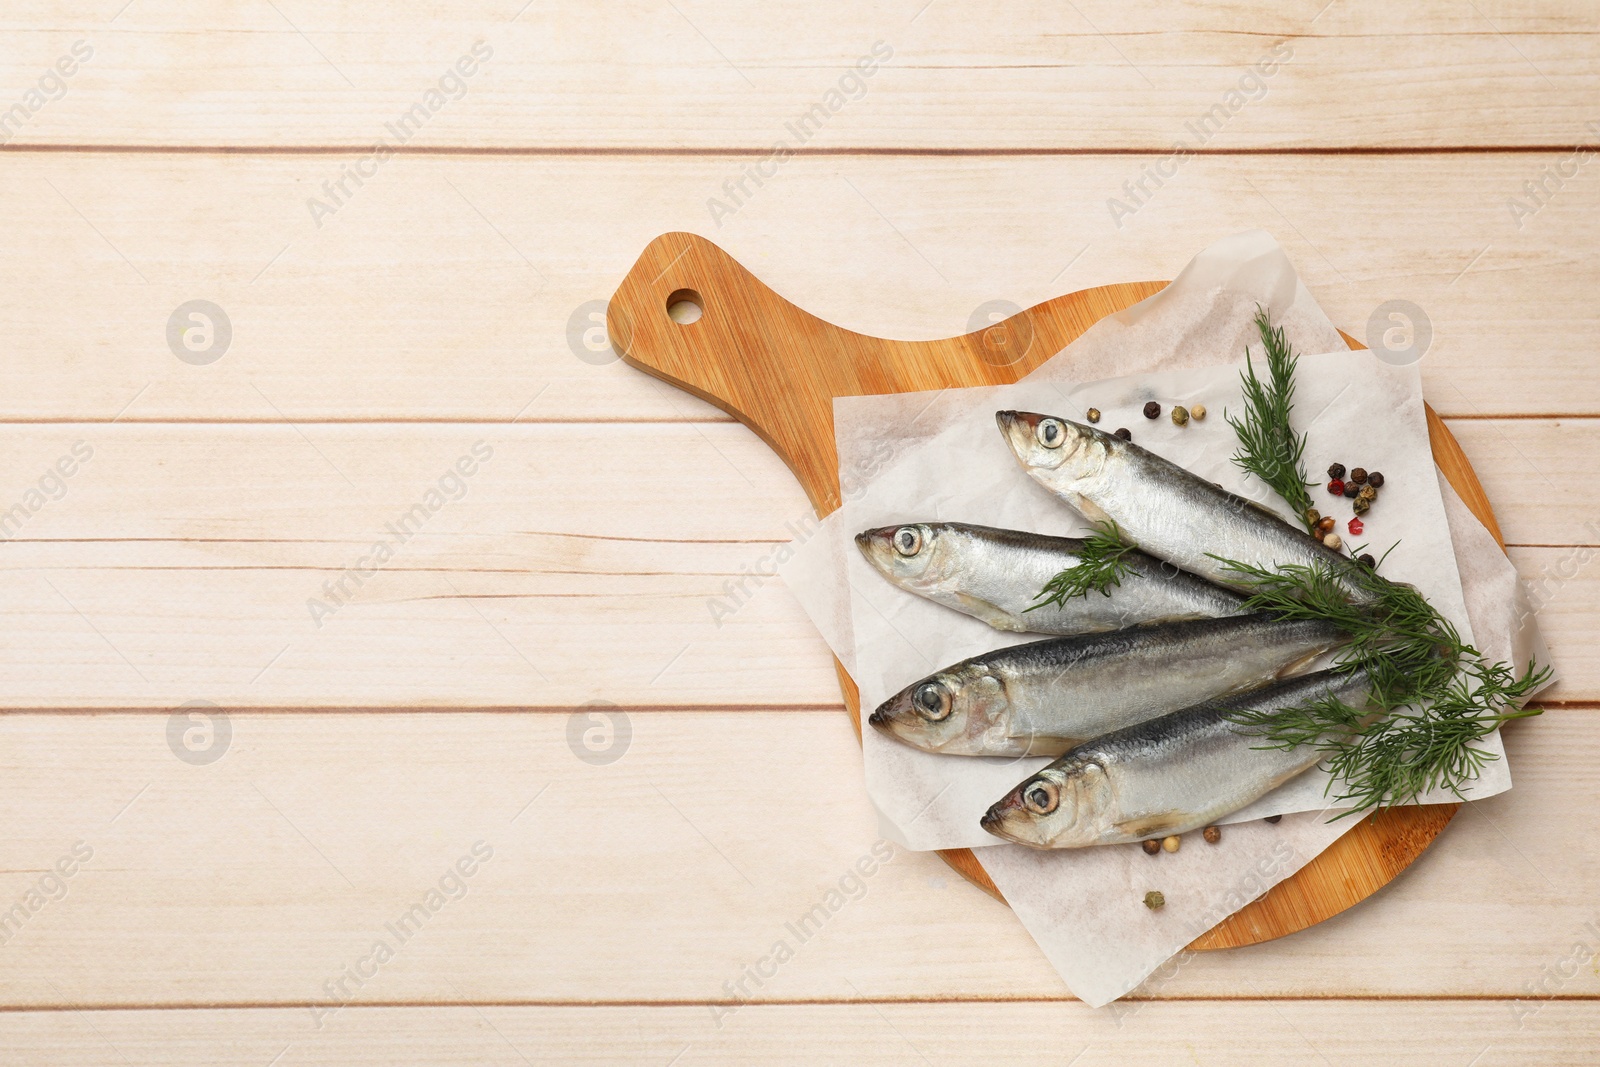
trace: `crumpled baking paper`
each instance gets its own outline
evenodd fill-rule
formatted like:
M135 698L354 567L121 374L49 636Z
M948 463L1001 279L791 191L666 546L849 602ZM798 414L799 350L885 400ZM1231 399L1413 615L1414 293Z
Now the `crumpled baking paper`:
M1098 324L1013 387L838 399L835 417L845 503L780 571L859 686L865 711L905 685L958 659L1038 635L1009 635L892 587L865 563L850 540L858 529L907 521L952 519L1063 535L1087 529L1080 517L1024 474L993 425L993 411L1006 407L1079 416L1092 404L1103 411L1102 427L1128 425L1138 443L1286 515L1275 494L1230 463L1235 438L1221 415L1241 409L1238 372L1246 345L1260 356L1254 312L1265 307L1299 352L1330 354L1301 357L1294 422L1309 435L1307 466L1317 470L1333 459L1384 471L1387 481L1361 538L1380 552L1398 540L1383 572L1414 584L1490 658L1522 663L1543 649L1514 571L1491 537L1436 475L1427 441L1418 372L1348 351L1270 236L1258 231L1227 238L1201 253L1166 290ZM959 758L922 753L866 729L863 738L868 784L886 835L915 849L970 846L1075 994L1097 1006L1125 993L1190 940L1301 867L1352 824L1328 821L1321 772L1309 772L1235 816L1219 847L1200 844L1152 860L1136 844L1044 853L996 841L976 825L982 810L1047 760ZM1467 795L1488 796L1511 785L1504 758L1489 764ZM1178 428L1165 416L1172 403L1207 406L1209 419ZM1168 906L1152 913L1141 901L1148 888L1162 889ZM1149 422L1139 413L1148 398L1162 402L1163 417ZM1328 500L1328 512L1347 518L1348 502ZM1273 813L1293 813L1274 826L1255 820Z

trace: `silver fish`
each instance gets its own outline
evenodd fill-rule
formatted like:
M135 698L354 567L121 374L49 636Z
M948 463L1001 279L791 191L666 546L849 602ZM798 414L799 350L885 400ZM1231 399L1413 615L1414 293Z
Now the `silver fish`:
M1257 614L1224 618L1153 624L1105 633L1053 638L1013 646L968 659L910 685L873 712L868 721L883 732L914 747L935 753L972 756L1060 755L1082 741L1229 692L1245 689L1291 673L1347 639L1339 629L1319 621L1283 621Z
M983 815L981 825L992 834L1030 847L1047 849L1134 842L1194 830L1240 809L1318 763L1324 754L1314 744L1288 749L1262 748L1262 737L1229 721L1230 713L1241 710L1275 710L1333 696L1359 707L1365 702L1369 681L1364 671L1321 671L1245 693L1204 702L1091 740L1070 751L1017 786Z
M1016 411L996 412L999 428L1028 474L1093 521L1113 521L1124 535L1144 550L1202 578L1234 588L1249 588L1237 574L1228 570L1212 554L1273 570L1285 564L1347 563L1347 559L1264 508L1138 446L1093 427L1052 416Z
M1070 634L1116 629L1145 622L1232 616L1240 613L1245 598L1138 551L1123 557L1132 570L1104 594L1095 592L1029 610L1048 581L1078 562L1083 540L951 522L929 522L877 528L856 535L856 543L867 560L893 585L976 618L1001 631Z

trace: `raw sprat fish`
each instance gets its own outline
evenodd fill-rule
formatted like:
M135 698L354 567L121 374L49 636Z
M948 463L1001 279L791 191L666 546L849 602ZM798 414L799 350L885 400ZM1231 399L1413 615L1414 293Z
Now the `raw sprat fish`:
M1247 588L1239 575L1226 569L1217 556L1273 570L1286 564L1324 563L1337 567L1348 560L1262 507L1128 441L1086 425L1053 416L1017 411L996 412L1000 430L1028 474L1092 521L1113 521L1122 534L1143 550L1210 581L1237 588Z
M877 528L855 535L861 553L888 581L902 589L974 617L1001 631L1070 634L1117 629L1145 622L1231 616L1242 611L1243 597L1137 551L1123 558L1131 571L1104 594L1096 592L1033 608L1043 587L1060 572L1077 564L1083 540L951 522L927 522Z
M1229 692L1250 688L1309 666L1316 657L1346 642L1342 630L1320 621L1285 621L1254 614L1227 618L1151 624L1104 633L1059 637L1012 646L968 659L918 681L883 703L868 719L874 727L907 744L934 753L970 756L1059 755L1082 741Z
M1317 744L1285 749L1264 747L1261 736L1229 720L1235 711L1270 711L1334 697L1360 708L1370 687L1365 671L1326 670L1247 692L1211 700L1104 735L1074 748L1018 785L984 814L980 824L991 834L1034 848L1050 849L1133 842L1194 830L1242 808L1319 762L1324 754Z

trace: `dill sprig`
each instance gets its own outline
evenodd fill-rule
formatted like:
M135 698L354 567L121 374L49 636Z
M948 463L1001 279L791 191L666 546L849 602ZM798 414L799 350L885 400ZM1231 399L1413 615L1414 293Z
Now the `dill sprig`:
M1271 612L1288 619L1319 619L1341 627L1352 639L1336 659L1336 670L1366 670L1371 681L1369 706L1359 709L1333 697L1300 706L1235 714L1233 721L1260 733L1267 747L1287 749L1313 744L1327 754L1333 803L1351 808L1345 815L1409 803L1440 786L1461 797L1463 786L1497 756L1478 746L1502 723L1541 712L1518 706L1550 676L1532 661L1519 677L1504 663L1490 665L1416 589L1381 578L1374 570L1352 561L1286 565L1274 570L1224 559L1225 568L1237 574L1252 589L1244 609ZM1351 589L1369 598L1352 600Z
M1247 369L1241 374L1246 408L1242 419L1224 416L1238 438L1240 447L1232 458L1235 464L1262 480L1290 505L1308 531L1313 526L1307 512L1313 507L1303 460L1307 438L1293 429L1290 422L1294 396L1294 375L1298 360L1281 327L1272 328L1267 312L1258 307L1255 322L1266 354L1267 381L1258 378L1247 347Z
M1053 604L1063 604L1070 598L1087 595L1093 590L1109 597L1111 587L1120 585L1122 578L1134 569L1128 557L1136 547L1125 540L1116 524L1110 521L1096 525L1095 531L1085 538L1076 563L1053 577L1036 595L1036 602L1024 611L1031 611Z

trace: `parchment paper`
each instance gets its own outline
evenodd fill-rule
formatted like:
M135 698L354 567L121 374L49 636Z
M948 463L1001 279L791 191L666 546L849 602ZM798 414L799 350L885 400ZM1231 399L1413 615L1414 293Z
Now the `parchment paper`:
M1022 382L1006 388L840 399L834 408L841 466L855 476L845 503L780 571L860 685L866 710L902 686L957 659L1030 637L1006 634L891 587L862 560L848 538L863 527L923 519L955 519L1059 534L1085 528L1073 512L1023 474L993 425L992 411L1011 406L1079 417L1091 403L1105 412L1102 427L1129 426L1138 442L1268 506L1283 506L1229 463L1234 444L1222 410L1239 410L1238 364L1246 345L1258 342L1251 319L1258 304L1268 308L1299 352L1330 352L1328 358L1302 357L1295 423L1311 435L1307 467L1318 471L1332 459L1383 470L1388 480L1361 539L1380 549L1399 539L1384 573L1418 584L1444 614L1496 659L1495 647L1542 650L1531 616L1514 605L1519 583L1504 554L1453 494L1441 494L1427 444L1418 374L1347 350L1271 237L1258 231L1225 239L1200 254L1164 292L1100 323ZM1045 760L971 760L920 753L867 729L863 737L868 783L887 835L917 849L976 845L981 860L1074 993L1094 1005L1122 995L1193 937L1304 865L1348 827L1348 821L1329 824L1321 814L1323 781L1307 775L1238 815L1220 847L1197 844L1153 861L1134 845L1044 853L994 842L976 826L976 815ZM1138 414L1145 399L1208 406L1210 418L1183 428ZM1488 795L1510 786L1504 759L1494 762L1469 795ZM1162 888L1169 905L1154 916L1140 903L1147 888ZM1305 811L1272 826L1253 820L1272 811ZM1327 498L1344 534L1349 501ZM1473 579L1474 593L1464 598L1460 577Z

